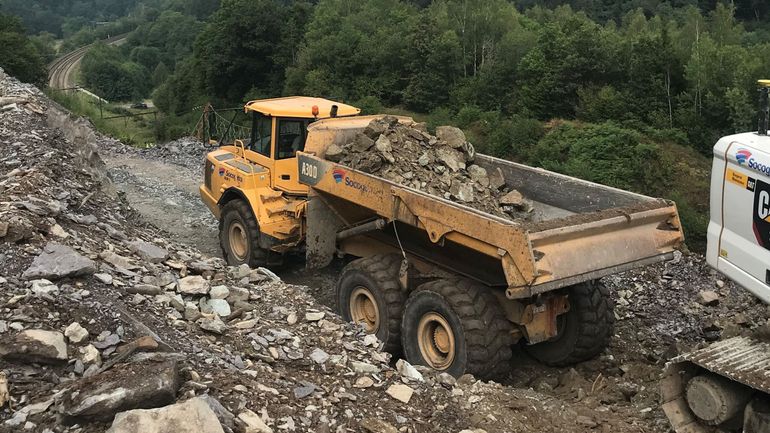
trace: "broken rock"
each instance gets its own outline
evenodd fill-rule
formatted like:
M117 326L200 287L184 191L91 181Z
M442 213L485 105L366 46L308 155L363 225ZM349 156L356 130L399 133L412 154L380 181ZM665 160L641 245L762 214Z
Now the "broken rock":
M74 322L65 329L64 335L68 338L71 343L77 344L82 342L89 337L89 332L78 323Z
M56 279L93 274L95 271L95 265L93 261L87 258L82 256L70 247L53 242L49 242L44 248L42 253L36 257L31 265L22 275L23 278L28 280L37 279Z
M413 395L414 390L410 387L406 385L402 384L392 384L386 391L386 393L395 399L400 401L404 403L408 403Z
M209 288L209 282L201 276L197 275L193 276L190 276L183 278L178 281L178 291L181 293L191 295L204 295L208 294Z
M370 417L366 417L361 421L360 426L366 431L372 433L398 433L398 429L392 425L380 419Z
M466 144L467 140L463 131L458 128L450 126L440 126L436 128L436 137L444 141L451 147L457 149L461 148Z
M145 261L152 263L160 263L166 260L169 255L168 251L151 243L140 240L128 243L130 249L141 258Z
M167 361L160 363L151 360L127 364L120 364L105 372L76 382L65 390L60 406L60 412L69 422L77 422L81 419L104 421L109 421L119 412L135 409L155 408L174 402L179 385L178 365L176 361Z
M225 433L216 414L203 398L197 397L181 403L155 409L136 409L117 414L108 433L165 433L169 432L180 433Z
M698 302L703 305L709 306L716 305L719 301L719 295L714 291L708 290L699 292L698 297Z
M25 330L16 335L12 341L0 344L0 356L7 360L35 363L44 363L51 364L67 362L67 347L64 335L59 332L35 329L33 330Z
M266 425L259 415L248 409L246 409L238 414L238 418L245 426L244 433L273 433L273 431L270 427Z

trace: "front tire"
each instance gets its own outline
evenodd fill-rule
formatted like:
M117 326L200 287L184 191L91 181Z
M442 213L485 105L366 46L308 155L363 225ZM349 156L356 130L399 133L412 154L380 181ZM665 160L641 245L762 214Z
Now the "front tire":
M343 319L350 322L363 323L369 333L375 334L384 344L384 350L396 355L400 353L401 343L400 333L403 310L406 296L399 283L399 272L402 260L401 256L394 254L381 254L354 260L344 268L338 281L336 289L338 309Z
M405 308L402 326L402 344L406 360L413 364L424 365L457 377L467 373L486 379L496 379L505 375L510 367L509 362L512 356L512 326L505 316L497 298L490 289L464 279L442 279L423 284L410 295Z
M253 268L264 266L280 264L280 256L260 247L259 241L261 234L257 220L248 204L241 200L233 200L223 206L219 223L219 230L220 244L224 258L229 265L236 266L247 264Z
M570 310L558 318L558 335L551 340L526 347L527 352L541 362L548 365L561 367L592 359L603 351L608 345L613 332L614 319L614 311L608 288L601 282L597 280L578 284L570 287L568 295Z

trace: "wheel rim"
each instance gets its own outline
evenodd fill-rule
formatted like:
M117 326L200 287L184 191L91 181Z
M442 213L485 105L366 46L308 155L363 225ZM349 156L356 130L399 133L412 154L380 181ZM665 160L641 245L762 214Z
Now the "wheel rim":
M451 365L455 357L455 353L456 347L454 334L447 320L442 315L432 312L423 316L418 325L418 345L423 359L427 362L429 366L437 370L445 370Z
M245 260L248 252L248 240L245 228L243 226L239 221L234 221L230 224L228 237L231 251L239 261Z
M361 285L354 289L351 295L350 302L351 319L356 323L363 323L368 333L374 333L379 329L380 319L378 305L371 291Z

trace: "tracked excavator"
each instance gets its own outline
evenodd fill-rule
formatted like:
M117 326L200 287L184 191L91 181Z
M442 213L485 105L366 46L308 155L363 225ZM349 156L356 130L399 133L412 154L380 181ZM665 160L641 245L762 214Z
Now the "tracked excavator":
M707 261L711 266L770 305L770 138L768 134L770 80L759 81L760 92L759 131L723 137L714 147L711 186L710 223L708 229ZM746 433L770 433L770 339L757 332L755 336L736 337L721 341L699 350L676 357L667 364L660 386L662 407L676 433L701 433L723 431L742 431Z

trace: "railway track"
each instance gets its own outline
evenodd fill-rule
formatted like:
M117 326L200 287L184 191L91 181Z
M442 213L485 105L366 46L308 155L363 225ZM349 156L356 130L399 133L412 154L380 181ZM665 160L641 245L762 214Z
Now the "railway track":
M48 65L49 87L55 89L68 89L76 86L75 81L75 72L82 59L93 44L89 44L68 53L56 59ZM127 34L121 34L102 41L110 45L118 44L127 38Z

